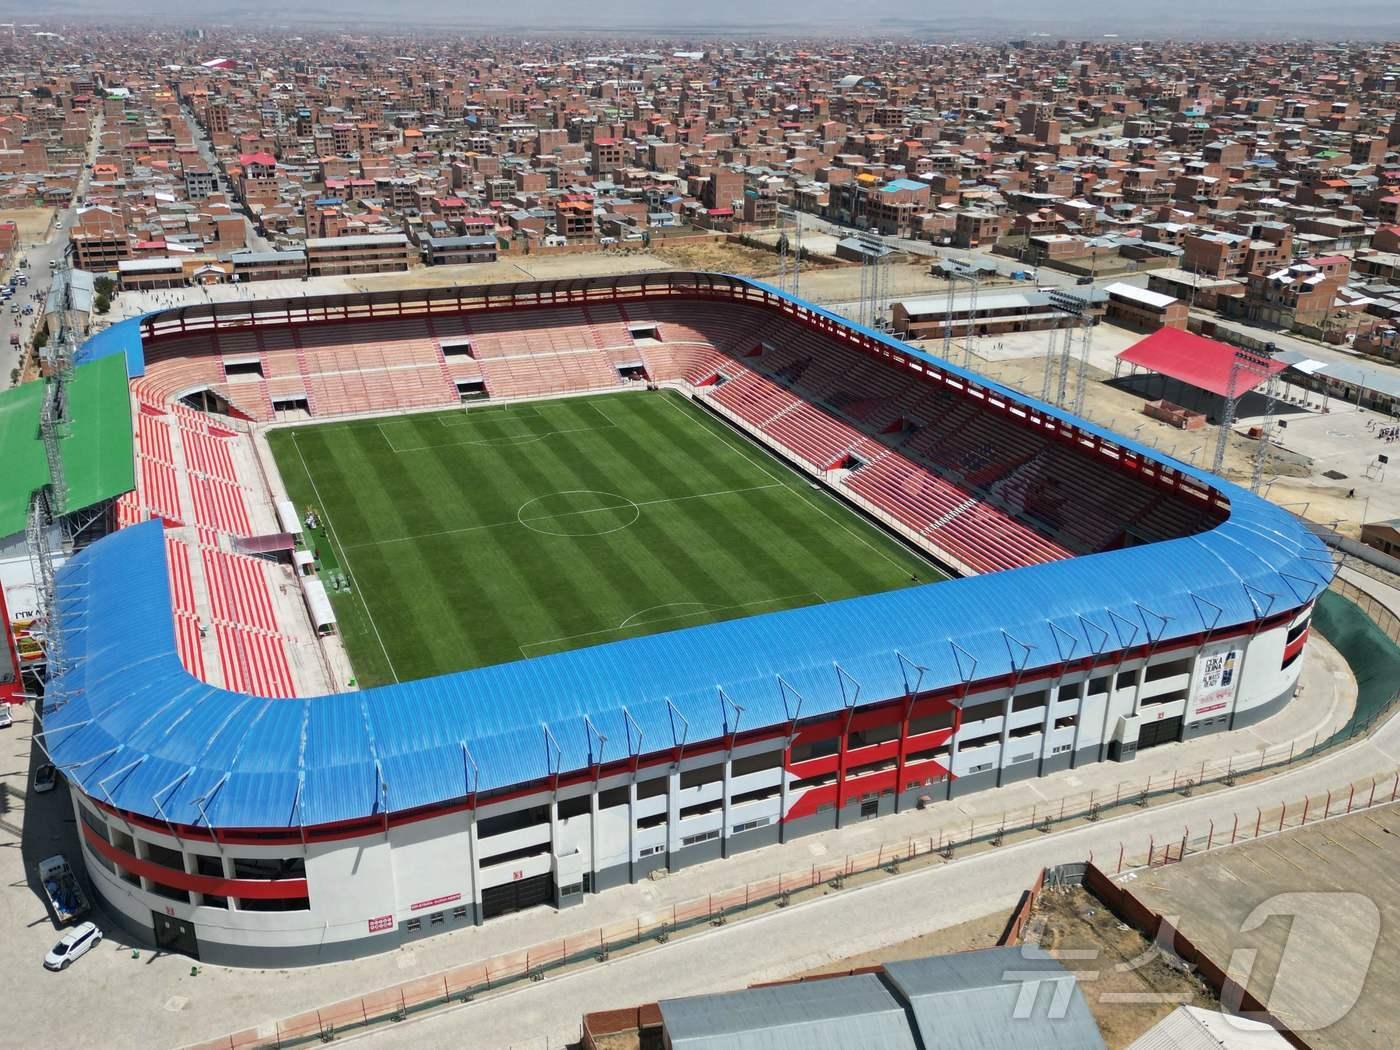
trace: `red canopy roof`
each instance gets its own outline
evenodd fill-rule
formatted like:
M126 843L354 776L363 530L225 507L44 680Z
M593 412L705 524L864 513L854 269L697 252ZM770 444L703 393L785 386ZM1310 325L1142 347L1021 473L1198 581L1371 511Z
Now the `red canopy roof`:
M1224 397L1235 397L1263 383L1266 377L1282 372L1287 366L1284 362L1271 360L1262 354L1249 353L1249 365L1239 371L1234 380L1235 389L1231 389L1231 374L1238 348L1176 328L1163 327L1117 355L1119 359Z

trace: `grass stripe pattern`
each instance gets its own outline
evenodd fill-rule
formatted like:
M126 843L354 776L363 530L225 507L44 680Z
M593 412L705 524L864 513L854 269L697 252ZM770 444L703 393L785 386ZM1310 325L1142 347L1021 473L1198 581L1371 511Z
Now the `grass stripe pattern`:
M361 686L409 680L727 619L853 597L942 578L931 563L675 392L653 391L510 405L476 405L446 412L279 428L268 435L281 475L301 514L315 507L351 589L331 594L344 640Z

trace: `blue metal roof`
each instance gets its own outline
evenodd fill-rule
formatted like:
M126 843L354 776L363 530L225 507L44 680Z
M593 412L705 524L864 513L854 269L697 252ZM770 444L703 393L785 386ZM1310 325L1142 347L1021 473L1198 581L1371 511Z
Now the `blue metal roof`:
M116 323L86 340L74 355L76 363L82 364L121 352L126 355L128 376L133 379L144 374L144 356L141 334L142 316L137 316Z
M176 653L162 526L153 521L110 535L73 557L58 573L60 623L72 669L49 684L51 696L68 698L46 718L46 743L55 761L89 795L155 819L227 827L296 827L404 810L691 742L842 709L858 682L860 700L869 701L1052 665L1102 652L1234 626L1308 603L1329 583L1333 566L1321 541L1283 509L1191 466L1171 460L1174 467L1222 492L1232 502L1228 519L1207 533L1002 572L686 629L358 692L277 701L237 694L200 682L183 670ZM838 322L1146 457L1163 460L1156 452L838 317Z

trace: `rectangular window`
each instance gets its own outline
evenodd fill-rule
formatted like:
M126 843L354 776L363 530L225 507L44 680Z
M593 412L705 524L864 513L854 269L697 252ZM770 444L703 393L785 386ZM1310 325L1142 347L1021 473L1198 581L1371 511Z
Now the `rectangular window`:
M732 834L738 834L769 825L772 821L772 817L765 817L740 823L732 827Z
M637 821L637 828L640 830L646 830L665 826L667 822L667 812L663 812L654 815L641 818Z
M644 858L660 854L664 852L666 848L664 844L659 844L639 850L639 857Z
M1066 743L1066 744L1057 745L1051 749L1051 754L1058 754L1066 752L1070 750L1073 744Z
M701 843L714 840L720 838L720 831L717 829L711 830L682 838L681 846L685 847L692 846Z
M1012 708L1013 712L1018 712L1044 706L1047 698L1047 690L1042 690L1016 695L1013 699Z
M558 803L558 816L560 820L567 820L574 817L590 814L591 809L591 795L582 795L574 798L563 800Z
M731 764L731 776L737 777L770 769L780 768L782 763L782 752L780 750L762 752L758 754L734 759Z
M79 811L84 823L90 828L105 842L110 842L108 830L106 823L94 814L84 805L79 805Z
M972 738L965 740L959 740L958 745L961 750L967 750L998 743L1000 742L1000 734L994 733Z
M1155 681L1174 676L1187 673L1191 665L1191 658L1182 658L1176 660L1150 665L1146 673L1146 681Z
M680 775L680 788L684 789L702 786L723 780L724 767L722 763L718 763L684 771Z
M181 872L185 871L182 854L178 850L173 850L155 843L143 842L145 859L151 862L173 870Z
M637 782L636 795L638 800L662 796L668 793L669 778L664 776Z
M1062 701L1076 699L1080 697L1084 682L1075 682L1073 683L1062 683L1059 688L1057 695L1057 700Z
M679 812L679 819L683 820L702 815L722 809L723 805L722 798L709 801L681 808Z
M302 898L291 898L264 900L240 898L239 910L273 912L310 910L309 898Z
M847 748L851 749L884 743L898 738L901 727L897 724L887 724L853 732L847 735Z
M487 856L482 856L479 863L482 868L499 865L548 853L551 847L549 842L541 843Z
M1136 686L1137 678L1137 670L1120 672L1115 679L1115 690L1131 689Z
M159 896L179 902L188 903L190 899L187 891L164 885L153 881L150 885L150 891Z
M227 377L232 378L242 376L250 376L262 378L264 374L261 362L257 360L245 360L234 362L224 361L224 370Z
M1295 641L1308 629L1310 622L1309 617L1289 630L1286 640L1286 644L1290 644Z
M409 932L416 932L421 930L421 920L418 918L412 918L406 921L406 930Z
M542 805L482 818L477 823L477 839L483 839L533 826L549 823L549 811L547 806Z
M980 721L988 718L999 717L1004 713L1004 701L999 701L986 702L964 709L962 721L966 723Z
M223 862L220 857L201 854L195 854L196 870L199 875L218 878L224 878Z
M445 914L442 912L435 912L430 915L430 926L435 926L444 924L445 920Z
M598 799L598 806L600 810L613 808L627 804L629 799L629 789L625 786L605 790L600 793Z
M445 358L449 360L455 359L474 358L474 353L470 341L444 342L440 344Z
M559 894L562 897L581 895L584 891L584 886L582 882L576 882L560 887Z
M466 906L459 906L453 909L452 916L454 920L465 920L468 916L468 910Z
M791 786L795 790L804 790L810 788L820 787L835 783L837 776L835 772L830 772L794 781Z
M913 719L909 723L909 734L912 736L951 728L953 711L950 709Z
M220 909L227 910L229 906L227 897L218 895L204 894L202 897L202 906Z
M305 878L304 858L266 859L234 858L234 877L240 879L251 879L272 880Z
M1106 692L1108 688L1108 676L1098 676L1090 680L1088 692L1091 695L1101 694Z
M944 746L911 753L907 756L906 763L911 764L927 761L935 761L946 762L950 753L949 748Z
M776 784L769 787L761 788L732 795L731 804L736 806L758 801L779 797L781 793L781 785Z
M833 736L794 744L791 750L791 760L795 763L836 754L839 748L839 742L837 737Z

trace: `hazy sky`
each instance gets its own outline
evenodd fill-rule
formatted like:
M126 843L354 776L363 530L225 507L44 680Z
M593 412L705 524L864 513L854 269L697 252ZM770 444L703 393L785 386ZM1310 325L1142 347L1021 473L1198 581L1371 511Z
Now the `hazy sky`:
M464 29L543 28L690 34L707 29L720 36L761 30L796 35L838 31L876 36L903 35L934 38L978 36L1004 38L1043 32L1053 36L1095 37L1110 33L1135 36L1190 38L1255 36L1384 37L1400 40L1400 0L1174 0L1170 3L1112 0L884 0L871 4L840 0L601 0L514 0L507 4L477 0L411 0L405 4L378 0L234 0L230 3L191 5L185 0L0 0L0 13L21 21L160 18L162 22L203 23L315 24L328 28L407 28L416 25L450 25Z

